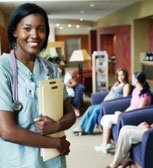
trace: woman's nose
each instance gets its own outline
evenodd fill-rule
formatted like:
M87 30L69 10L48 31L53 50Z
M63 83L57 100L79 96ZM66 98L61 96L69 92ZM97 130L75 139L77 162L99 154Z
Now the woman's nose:
M36 38L38 37L38 33L37 30L33 29L32 31L31 29L31 35L30 33L31 37Z

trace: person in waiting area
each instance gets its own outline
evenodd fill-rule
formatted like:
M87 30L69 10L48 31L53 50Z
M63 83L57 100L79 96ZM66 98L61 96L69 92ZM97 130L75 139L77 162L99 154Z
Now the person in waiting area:
M128 165L131 161L129 158L129 152L133 144L136 144L142 141L142 139L144 132L148 130L149 128L153 128L153 124L150 124L150 126L147 122L143 122L136 126L129 126L131 125L123 126L121 129L119 136L115 153L113 161L110 164L107 168L115 168L120 167L118 168L123 168Z
M77 84L77 81L73 79L72 75L70 74L72 73L66 72L64 76L64 83L65 83L69 98L71 99L71 98L75 97L75 93L74 88Z
M103 101L106 101L116 99L121 97L125 97L129 95L131 88L129 83L128 82L128 74L127 70L123 68L120 68L116 70L116 81L107 95L104 99ZM100 108L101 104L97 104L99 105L91 105L84 114L81 119L78 127L74 129L73 128L73 133L79 133L80 135L84 133L92 134L90 133L92 133L97 120L100 113Z
M65 136L61 137L50 137L47 135L60 132L70 128L74 123L76 119L71 105L67 97L67 93L65 87L63 87L63 112L63 116L60 120L56 121L46 116L40 115L38 108L38 99L37 90L39 85L39 81L51 79L56 79L61 77L56 65L45 60L38 56L41 51L46 48L49 34L49 26L47 14L40 6L32 3L24 3L16 8L11 15L9 19L7 31L10 48L12 49L10 53L4 53L0 58L0 73L1 77L0 84L0 153L0 167L5 168L66 168L66 160L65 155L68 155L70 151L70 143ZM55 149L59 151L59 155L44 161L41 156L40 151L41 148L46 148L50 150ZM12 87L15 81L16 88ZM16 71L16 74L12 73Z
M71 74L72 73L66 72L66 74L64 76L64 83L65 83L69 98L73 106L73 107L76 117L79 117L80 115L80 109L75 107L73 104L73 99L75 98L75 94L76 94L74 89L78 84L78 82L74 79L73 78ZM78 101L80 101L79 99ZM83 88L83 85L82 86Z
M66 86L66 91L67 89L69 99L72 105L74 112L77 118L78 117L80 116L80 110L82 103L84 89L85 89L83 85L77 82L72 76L70 72L66 72L65 74L65 70L64 66L60 65L58 65L58 68L63 78L64 82Z
M132 96L130 105L125 111L125 112L136 109L145 107L146 106L150 105L152 98L151 94L150 87L146 81L146 78L144 73L142 72L137 72L132 75L132 83L135 87L135 88L132 93ZM109 142L111 142L110 136L111 132L111 128L113 124L117 124L117 122L119 115L123 112L117 111L113 114L104 115L101 120L101 124L103 128L103 137L102 142L100 146L95 146L95 151L97 152L108 153L111 149L115 148L115 146Z

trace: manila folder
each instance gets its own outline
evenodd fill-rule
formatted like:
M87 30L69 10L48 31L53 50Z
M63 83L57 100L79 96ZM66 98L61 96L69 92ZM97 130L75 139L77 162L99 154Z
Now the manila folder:
M62 79L50 79L52 80L48 80L40 81L40 82L38 90L38 102L39 110L41 114L49 117L56 121L62 118L63 116L63 84ZM43 159L43 161L45 161L57 156L61 154L59 152L57 149L53 148L41 148L41 155ZM60 137L64 136L64 131L62 131L57 133L51 134L48 136L55 137Z

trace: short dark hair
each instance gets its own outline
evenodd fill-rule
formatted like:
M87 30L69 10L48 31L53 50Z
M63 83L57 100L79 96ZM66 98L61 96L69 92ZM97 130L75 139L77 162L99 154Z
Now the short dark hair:
M44 9L37 5L32 3L25 3L21 5L14 10L9 19L8 24L7 30L8 38L9 45L11 49L13 49L15 45L16 39L13 35L14 32L19 22L25 17L31 14L39 14L43 16L45 22L46 32L46 39L41 49L42 50L46 48L47 47L49 32L49 25L48 18L47 14Z

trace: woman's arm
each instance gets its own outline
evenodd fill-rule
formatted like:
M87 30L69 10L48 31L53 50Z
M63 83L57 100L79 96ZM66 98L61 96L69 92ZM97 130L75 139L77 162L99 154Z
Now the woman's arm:
M127 83L127 85L126 83L123 89L123 97L125 97L129 95L131 90L130 86L131 85Z
M20 127L15 123L14 118L14 114L13 112L5 111L0 111L0 130L1 138L5 140L5 141L9 141L14 143L21 144L29 146L37 147L50 148L55 148L59 150L62 155L67 154L69 153L69 149L70 143L64 138L66 137L58 138L52 138L30 131Z

